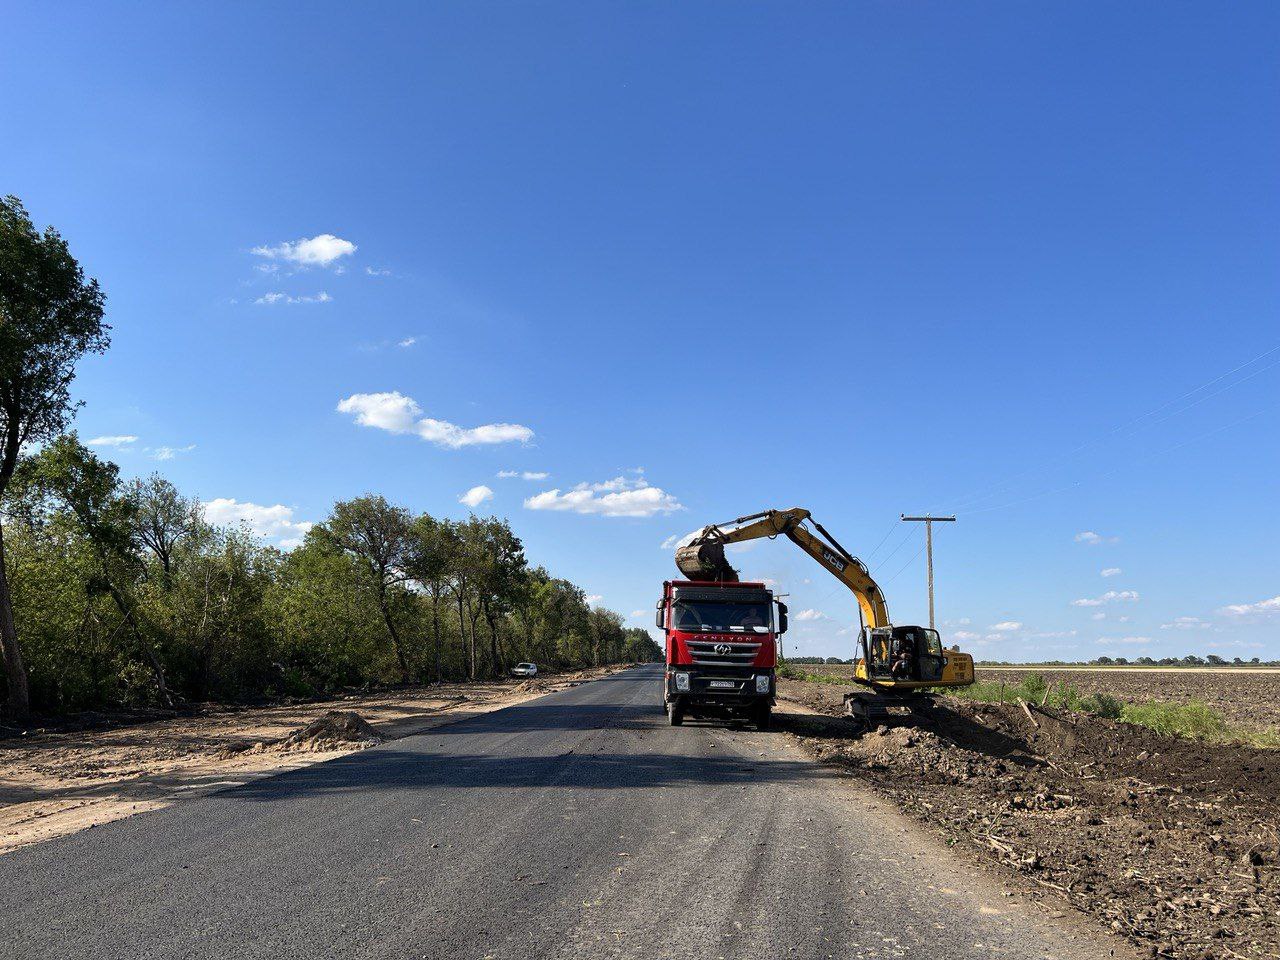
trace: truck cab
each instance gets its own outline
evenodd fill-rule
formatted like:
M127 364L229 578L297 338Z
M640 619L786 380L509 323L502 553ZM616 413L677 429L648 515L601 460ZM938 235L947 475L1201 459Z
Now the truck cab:
M665 581L662 599L658 600L655 623L665 634L666 667L663 684L663 700L671 725L681 725L686 715L750 719L761 729L768 728L775 697L779 638L787 628L787 609L762 582Z

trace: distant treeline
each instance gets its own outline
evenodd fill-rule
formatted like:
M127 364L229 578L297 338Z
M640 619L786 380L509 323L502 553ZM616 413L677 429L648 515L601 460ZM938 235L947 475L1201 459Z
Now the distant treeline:
M339 502L296 548L286 552L266 544L245 528L206 523L202 507L160 476L125 482L116 465L100 458L70 433L58 437L19 461L5 497L3 515L8 574L33 711L55 713L112 706L303 695L373 684L426 682L500 676L521 659L560 669L661 658L661 652L644 629L625 628L619 614L587 604L583 589L526 562L522 544L505 520L477 516L458 522L412 513L375 495Z
M1264 661L1257 657L1246 661L1239 657L1235 657L1229 660L1218 655L1210 654L1203 658L1195 655L1189 655L1182 657L1167 657L1158 659L1146 656L1130 659L1119 657L1102 656L1088 661L1064 661L1058 660L1036 661L1034 665L1048 667L1056 666L1117 665L1190 667L1205 666L1240 666L1244 667L1271 666L1280 666L1280 660ZM993 660L976 661L978 666L1024 666L1025 662L1012 662Z

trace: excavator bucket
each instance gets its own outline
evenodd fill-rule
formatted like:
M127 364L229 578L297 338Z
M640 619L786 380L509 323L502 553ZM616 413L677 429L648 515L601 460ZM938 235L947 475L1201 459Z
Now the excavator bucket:
M698 581L738 582L738 573L726 560L723 543L710 541L701 543L693 543L677 549L675 553L676 566L687 579Z

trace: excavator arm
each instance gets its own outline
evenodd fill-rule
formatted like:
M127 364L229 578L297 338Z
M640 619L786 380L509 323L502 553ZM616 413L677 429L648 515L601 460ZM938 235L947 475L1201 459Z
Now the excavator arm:
M724 547L729 544L784 535L845 584L856 595L865 625L872 628L889 626L890 622L884 595L864 564L841 546L804 508L793 508L789 510L771 510L737 519L725 528L714 525L703 528L688 545L676 550L676 562L681 572L692 579L731 580L738 576L724 557ZM810 521L818 532L811 532L804 524Z

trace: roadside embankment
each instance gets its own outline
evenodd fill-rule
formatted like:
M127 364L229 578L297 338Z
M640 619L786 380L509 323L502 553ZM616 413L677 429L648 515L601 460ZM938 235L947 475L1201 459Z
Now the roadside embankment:
M90 729L74 725L0 740L0 853L291 769L330 759L379 742L416 734L436 726L502 708L626 668L611 666L525 680L446 684L346 696L337 700L247 709L214 708L186 716L141 722L99 715Z
M885 728L859 737L840 715L845 686L782 680L779 695L817 713L788 715L785 725L815 758L837 765L889 797L952 844L1063 899L1158 956L1202 960L1280 957L1280 752L1241 744L1207 743L1064 708L939 697L930 722L914 727Z

